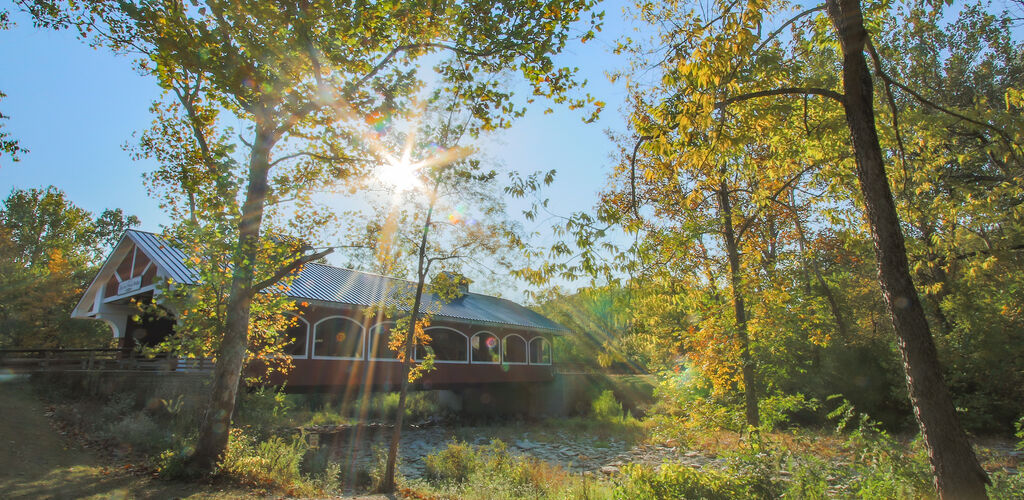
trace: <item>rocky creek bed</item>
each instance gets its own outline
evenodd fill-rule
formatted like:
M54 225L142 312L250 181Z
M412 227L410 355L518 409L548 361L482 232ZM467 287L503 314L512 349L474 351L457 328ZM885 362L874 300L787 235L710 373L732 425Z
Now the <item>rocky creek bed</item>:
M679 447L644 444L631 446L619 439L575 435L566 431L544 432L544 439L531 438L531 431L513 432L502 432L501 437L511 452L559 465L574 473L611 475L617 472L619 467L628 463L659 464L667 460L684 463L696 467L724 465L724 459L706 455L700 452ZM401 435L399 471L408 479L423 478L425 466L424 456L444 449L451 441L463 441L476 445L486 445L497 437L493 428L484 427L460 428L432 426L406 429ZM306 429L307 433L318 434L317 443L328 455L328 459L352 465L355 470L370 468L376 453L385 453L391 429L381 426L366 427L349 427L333 429Z
M462 441L475 445L486 445L496 438L500 438L512 453L531 457L561 466L573 473L601 477L616 475L622 465L639 463L657 467L666 461L684 464L696 468L723 469L727 460L705 452L684 447L641 443L630 445L621 439L581 435L567 431L510 431L508 427L462 427L437 424L406 429L401 436L399 471L408 479L419 479L425 476L424 456L441 451L452 441ZM387 426L374 426L307 429L307 433L316 434L322 451L328 459L347 464L349 472L371 469L376 454L381 455L386 452L390 431ZM1024 456L1010 444L998 443L984 443L985 453L1003 458L1004 466L999 468L1015 474ZM847 493L847 486L838 478L829 476L829 494L842 496ZM786 482L791 477L789 472L781 471L776 479ZM844 459L836 459L836 465L848 464Z

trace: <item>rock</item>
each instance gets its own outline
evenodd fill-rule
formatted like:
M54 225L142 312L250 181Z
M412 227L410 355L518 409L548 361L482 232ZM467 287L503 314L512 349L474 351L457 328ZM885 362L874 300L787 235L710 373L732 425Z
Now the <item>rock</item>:
M619 472L619 469L616 467L608 465L609 466L604 466L600 468L600 472L606 475L611 475L615 474Z
M537 443L533 443L525 439L523 440L517 440L514 445L521 450L528 451L536 448L541 445Z

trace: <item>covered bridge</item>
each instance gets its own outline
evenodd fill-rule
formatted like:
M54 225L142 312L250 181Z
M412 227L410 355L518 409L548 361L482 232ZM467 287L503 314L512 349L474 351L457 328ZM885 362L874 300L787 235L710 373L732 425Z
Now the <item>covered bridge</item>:
M370 312L372 307L383 302L402 307L395 298L415 285L409 281L315 263L306 264L285 294L301 304L296 325L285 332L292 341L286 350L295 365L285 380L290 390L310 390L361 386L392 387L400 382L400 364L385 341L396 322ZM436 369L426 374L420 382L424 387L443 388L504 382L541 382L553 379L552 338L568 330L522 305L505 299L469 292L467 287L459 297L446 303L425 294L423 310L436 312L427 332L432 339L429 348L434 351ZM105 321L122 348L156 344L174 332L174 319L139 318L139 310L131 303L132 299L160 303L158 283L169 278L182 287L196 282L195 274L186 264L186 255L159 235L130 229L119 241L73 311L72 317ZM419 346L415 356L421 360L427 353Z

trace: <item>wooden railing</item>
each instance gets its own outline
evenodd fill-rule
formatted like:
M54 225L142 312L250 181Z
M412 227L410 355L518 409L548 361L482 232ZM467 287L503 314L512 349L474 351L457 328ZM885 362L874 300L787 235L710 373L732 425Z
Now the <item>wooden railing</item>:
M8 349L0 351L0 369L15 373L24 373L54 371L141 371L152 372L157 371L200 372L213 370L213 361L208 359L188 359L165 356L148 357L142 355L133 349Z

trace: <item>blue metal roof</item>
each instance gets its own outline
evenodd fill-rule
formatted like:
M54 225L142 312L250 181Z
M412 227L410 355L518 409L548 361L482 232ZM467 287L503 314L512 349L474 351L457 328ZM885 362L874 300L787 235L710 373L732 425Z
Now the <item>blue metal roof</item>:
M404 297L411 297L415 290L415 283L402 279L387 277L355 270L313 263L305 265L286 292L292 298L368 307L383 304L407 310L409 306ZM529 309L509 300L476 293L466 293L451 302L443 303L436 295L425 293L420 310L432 312L438 316L468 321L516 326L560 332L567 332L566 328ZM187 257L181 250L170 244L160 235L136 230L128 230L126 234L139 248L164 269L167 275L178 283L195 284L197 275L185 264Z

